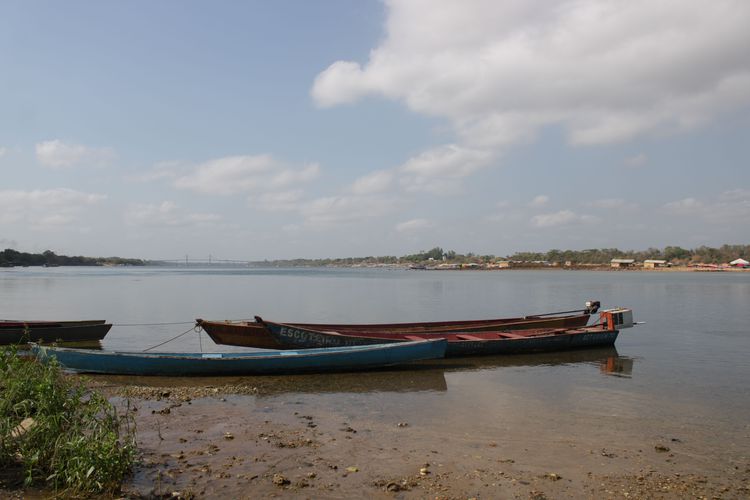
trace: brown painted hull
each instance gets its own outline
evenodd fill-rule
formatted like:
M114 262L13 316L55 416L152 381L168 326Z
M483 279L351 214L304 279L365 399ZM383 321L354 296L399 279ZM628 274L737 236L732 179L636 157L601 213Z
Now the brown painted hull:
M453 332L476 332L501 330L521 330L545 328L577 328L585 326L590 318L589 314L552 317L536 317L481 320L411 323L365 324L322 324L294 323L295 326L322 331L336 332L344 334L368 332L394 336L414 334L425 336L438 335ZM291 349L292 347L278 343L260 323L249 321L210 321L199 319L195 322L203 329L216 344L271 349Z
M262 325L254 322L238 322L197 320L197 325L203 329L216 344L271 349L284 349L267 331Z

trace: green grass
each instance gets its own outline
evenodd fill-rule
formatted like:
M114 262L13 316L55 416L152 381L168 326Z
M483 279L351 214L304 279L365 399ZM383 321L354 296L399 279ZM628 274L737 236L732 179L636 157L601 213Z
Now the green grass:
M132 417L127 414L119 416L115 407L102 395L86 388L79 379L65 376L56 362L43 363L19 357L15 347L0 349L0 468L19 470L25 485L40 485L73 496L117 491L131 469L136 457L135 429ZM12 436L13 432L23 420L30 417L35 422L28 431L19 436Z

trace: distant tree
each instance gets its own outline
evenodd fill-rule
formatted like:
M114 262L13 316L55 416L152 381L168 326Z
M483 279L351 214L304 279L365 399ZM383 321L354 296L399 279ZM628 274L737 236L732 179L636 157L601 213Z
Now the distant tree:
M678 246L668 246L664 248L663 254L665 259L670 261L675 260L683 260L691 258L691 252Z

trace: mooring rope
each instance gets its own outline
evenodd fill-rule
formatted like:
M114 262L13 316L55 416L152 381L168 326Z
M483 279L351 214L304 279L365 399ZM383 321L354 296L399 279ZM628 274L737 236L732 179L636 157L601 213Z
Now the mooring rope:
M161 346L177 339L183 336L192 331L197 331L195 326L192 327L179 335L178 335L161 343L148 348L142 351L142 352L146 352Z
M173 322L151 323L128 324L122 323L113 323L113 326L124 327L148 326L159 326L174 325L178 325L195 324L194 320L189 322Z

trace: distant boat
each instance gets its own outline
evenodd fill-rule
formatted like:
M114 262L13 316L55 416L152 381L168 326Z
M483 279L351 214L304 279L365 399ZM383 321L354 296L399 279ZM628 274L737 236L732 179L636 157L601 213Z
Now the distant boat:
M39 360L45 361L54 358L65 368L79 372L98 373L120 375L160 375L177 376L200 375L205 376L228 375L275 374L306 372L320 372L364 370L444 357L447 343L444 339L400 343L292 351L262 351L238 353L145 353L89 350L33 345L32 350Z
M610 346L614 345L620 329L633 326L632 309L613 309L600 312L600 319L597 324L576 328L546 328L519 330L506 330L432 333L427 335L413 334L393 334L363 331L343 333L310 329L297 326L258 320L280 344L296 349L366 345L388 342L394 343L412 341L428 338L441 338L448 341L446 356L514 354L556 351L584 348Z
M539 328L571 328L585 326L591 315L596 313L600 306L600 301L589 301L585 309L579 310L519 317L480 320L404 323L348 324L292 323L285 324L313 330L332 331L344 333L364 331L398 335L413 334L428 336L434 333L442 333L454 331L467 332L489 330L517 330ZM195 325L202 328L216 344L273 349L283 349L289 347L278 343L258 321L211 321L198 318Z
M97 341L104 338L113 325L102 320L54 321L38 320L28 321L20 320L0 320L0 345L16 344L30 342L42 342L46 343L57 342L80 342Z

